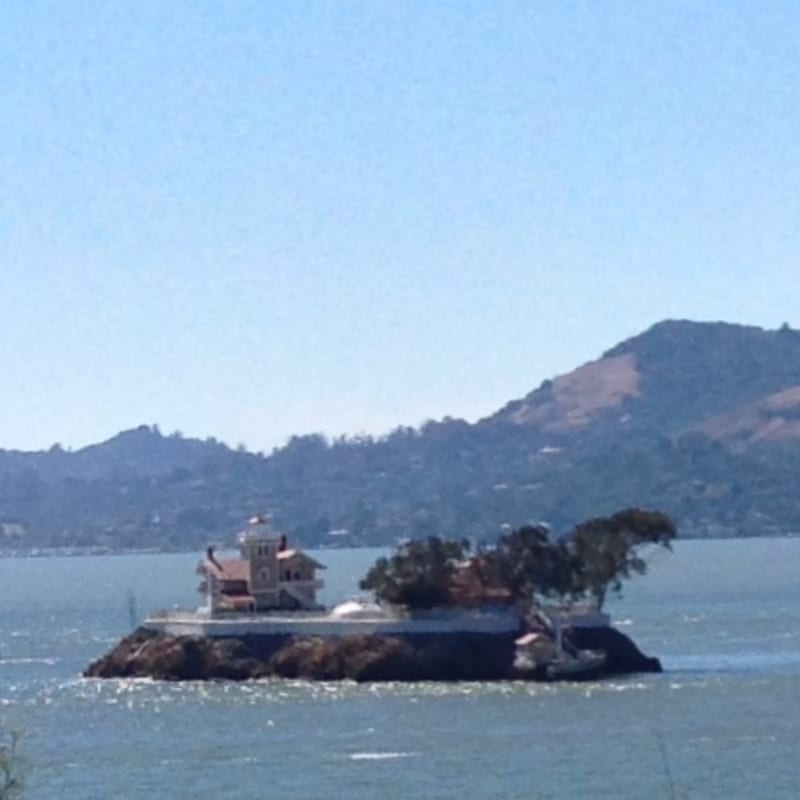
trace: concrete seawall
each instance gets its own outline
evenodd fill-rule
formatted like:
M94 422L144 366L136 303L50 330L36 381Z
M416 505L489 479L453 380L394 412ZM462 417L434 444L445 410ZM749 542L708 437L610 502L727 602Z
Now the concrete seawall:
M188 612L167 612L154 615L145 621L144 627L155 632L175 636L191 636L207 638L224 638L254 636L292 636L315 637L369 636L373 635L398 636L421 634L511 634L519 630L522 624L520 616L513 611L501 612L470 612L440 613L396 618L378 617L374 618L340 619L321 614L265 615L258 617L246 615L210 618Z

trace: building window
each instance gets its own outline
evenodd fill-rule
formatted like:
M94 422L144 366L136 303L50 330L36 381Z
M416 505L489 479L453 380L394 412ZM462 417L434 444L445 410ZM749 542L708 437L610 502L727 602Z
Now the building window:
M266 567L262 567L258 573L259 581L262 583L270 583L270 570Z

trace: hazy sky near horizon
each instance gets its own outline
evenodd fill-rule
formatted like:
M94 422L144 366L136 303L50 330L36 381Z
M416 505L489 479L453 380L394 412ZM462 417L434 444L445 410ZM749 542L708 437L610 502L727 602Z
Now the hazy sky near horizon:
M475 420L664 318L718 319L772 327L800 322L800 3L792 2L556 2L219 1L53 2L10 0L0 12L0 162L3 178L0 193L0 448L80 447L142 423L268 450L293 434L379 432L449 414Z

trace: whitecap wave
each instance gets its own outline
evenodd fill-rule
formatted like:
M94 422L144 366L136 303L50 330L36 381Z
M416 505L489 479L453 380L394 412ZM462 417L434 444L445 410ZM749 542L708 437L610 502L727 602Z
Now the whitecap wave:
M350 760L383 760L405 758L413 757L419 754L418 753L408 752L401 752L385 751L383 752L359 752L350 754Z

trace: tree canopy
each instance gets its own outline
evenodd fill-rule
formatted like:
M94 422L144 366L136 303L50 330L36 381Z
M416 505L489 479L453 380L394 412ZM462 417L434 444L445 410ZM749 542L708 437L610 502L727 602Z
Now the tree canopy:
M661 512L633 508L618 512L610 517L592 519L576 526L569 537L569 548L574 554L578 568L574 587L581 593L592 597L598 608L602 607L609 590L617 593L621 591L623 581L636 574L646 574L647 564L641 552L648 546L657 546L669 549L676 534L675 526L669 517Z
M494 547L488 549L483 555L483 571L491 585L507 588L514 599L529 603L537 596L565 596L573 593L575 577L578 568L574 555L562 540L553 541L547 528L543 526L527 525L502 536Z
M471 560L485 589L505 590L510 601L531 605L544 598L553 597L562 601L588 598L600 609L603 605L609 592L620 592L624 581L647 570L643 552L647 547L654 546L670 549L676 530L670 518L662 512L632 508L620 511L607 518L595 518L579 524L566 536L553 538L544 526L527 525L502 536L494 546L482 550ZM379 600L412 608L427 608L457 604L454 594L454 576L469 552L468 542L430 538L406 543L390 558L380 558L361 582L361 588L373 590Z
M453 575L459 562L463 562L469 552L469 544L465 541L450 541L432 535L426 539L410 541L402 545L393 556L379 558L360 583L361 589L372 590L381 601L414 609L422 609L451 605L453 601L451 592Z

